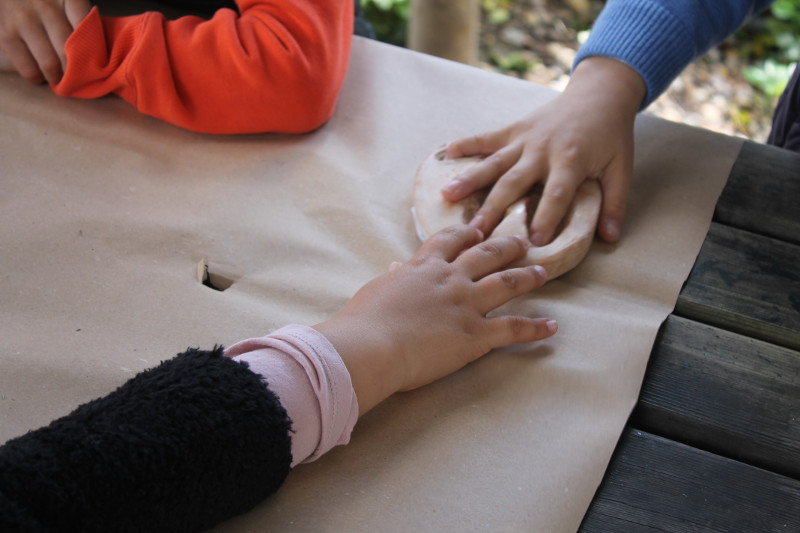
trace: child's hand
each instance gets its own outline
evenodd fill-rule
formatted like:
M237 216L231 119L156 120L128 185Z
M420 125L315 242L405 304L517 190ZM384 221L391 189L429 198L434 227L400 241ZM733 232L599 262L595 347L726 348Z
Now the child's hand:
M535 183L545 183L544 192L531 224L531 241L536 245L547 245L567 211L577 189L585 179L599 179L603 190L603 202L597 231L604 240L612 242L618 239L625 212L633 159L633 135L634 119L646 92L644 81L636 71L621 62L606 57L590 57L580 63L563 93L513 124L498 131L459 140L448 145L445 157L454 158L478 155L488 156L485 160L475 165L443 189L443 196L450 201L457 201L482 188L494 184L482 207L476 213L471 224L488 234L493 230L509 206L527 193Z
M77 25L89 11L91 7L88 0L1 0L0 5L0 70L15 70L27 81L36 84L46 82L54 84L59 82L66 67L65 43Z
M348 367L358 399L361 414L396 391L417 388L450 374L495 348L515 343L533 341L551 336L557 329L556 322L550 319L519 316L486 316L503 304L544 284L547 276L541 267L502 269L526 253L527 245L520 237L505 237L483 242L481 232L468 226L456 226L441 231L426 241L410 261L365 285L353 298L338 316L314 327L330 340Z

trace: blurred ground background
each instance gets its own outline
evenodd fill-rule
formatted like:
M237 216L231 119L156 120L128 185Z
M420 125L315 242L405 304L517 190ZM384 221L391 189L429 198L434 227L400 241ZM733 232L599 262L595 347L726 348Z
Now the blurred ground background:
M669 89L648 108L647 112L664 118L762 142L766 140L770 129L773 107L800 56L800 0L777 0L768 10L755 17L730 38L688 67ZM598 0L482 0L479 67L560 89L566 85L575 54L605 2ZM409 0L362 0L367 18L371 21L379 40L404 46Z

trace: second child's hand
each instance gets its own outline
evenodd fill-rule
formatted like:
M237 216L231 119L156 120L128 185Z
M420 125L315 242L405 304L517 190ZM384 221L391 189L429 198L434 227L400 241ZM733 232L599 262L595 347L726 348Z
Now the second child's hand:
M640 75L626 64L606 57L588 57L577 66L565 91L511 125L496 131L464 138L450 143L444 155L449 158L485 156L484 160L476 164L445 186L442 192L444 199L455 202L489 185L492 189L470 223L488 235L503 217L507 208L526 194L534 184L544 183L543 195L531 224L530 235L533 244L539 246L551 241L579 187L585 179L598 179L603 192L603 200L598 226L598 235L609 243L618 240L625 213L633 160L633 131L636 114L646 95L646 86Z

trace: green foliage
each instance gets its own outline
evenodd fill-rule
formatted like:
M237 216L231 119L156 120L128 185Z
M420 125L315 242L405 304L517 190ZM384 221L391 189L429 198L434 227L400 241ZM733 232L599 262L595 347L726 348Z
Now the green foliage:
M493 24L501 24L507 22L511 16L509 8L513 0L481 0L481 4L483 9L487 15L488 21Z
M361 0L365 18L372 24L377 40L405 47L410 0Z
M775 48L779 51L778 55L778 59L785 63L788 62L797 62L800 58L800 4L795 0L778 0L771 5L771 10L772 20L770 20L768 28L770 33L774 36L774 42Z
M362 0L362 5L367 6L365 5L374 4L378 8L384 11L390 11L395 8L404 5L406 10L410 1L406 0Z
M505 72L514 72L521 76L523 75L533 68L536 62L529 59L522 53L518 51L513 51L506 55L492 54L491 59L492 63Z
M752 85L763 92L764 94L773 99L778 98L785 88L793 71L794 65L789 65L780 63L772 59L766 59L763 63L745 68L743 74L746 80Z
M800 59L800 3L795 0L776 0L766 12L755 18L737 33L740 57L751 60L755 65L746 68L743 73L748 82L770 98L777 98L785 87L793 71L794 66Z
M771 6L771 14L777 19L792 23L796 25L800 25L800 7L796 0L776 0Z

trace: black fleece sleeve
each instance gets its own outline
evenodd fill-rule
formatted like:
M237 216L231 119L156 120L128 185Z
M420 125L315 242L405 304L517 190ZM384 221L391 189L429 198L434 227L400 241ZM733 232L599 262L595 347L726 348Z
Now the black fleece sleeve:
M221 347L211 351L190 350L137 375L111 394L83 405L47 426L11 440L0 448L0 532L91 532L130 531L165 532L202 531L251 508L277 490L289 472L291 460L291 423L284 408L259 376L242 364L223 357Z

